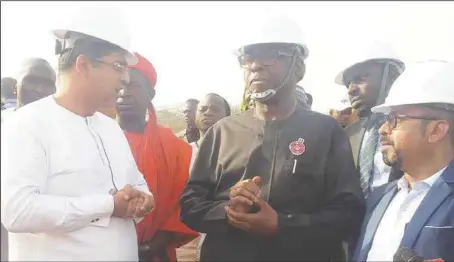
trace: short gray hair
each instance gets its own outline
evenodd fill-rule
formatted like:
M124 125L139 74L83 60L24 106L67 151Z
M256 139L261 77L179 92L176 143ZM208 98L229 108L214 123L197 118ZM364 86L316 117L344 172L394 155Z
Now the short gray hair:
M422 105L439 111L442 119L443 119L447 121L449 125L449 134L451 142L451 144L454 148L454 104L442 103L429 103L425 104L422 104Z

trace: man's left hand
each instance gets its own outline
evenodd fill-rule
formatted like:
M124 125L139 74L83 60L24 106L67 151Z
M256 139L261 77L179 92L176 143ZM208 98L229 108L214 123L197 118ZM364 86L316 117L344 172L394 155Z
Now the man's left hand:
M264 236L269 236L276 235L278 230L278 215L276 211L265 201L263 199L259 199L257 203L259 210L257 213L249 213L237 212L227 206L226 211L229 224L235 227L245 231L251 233Z

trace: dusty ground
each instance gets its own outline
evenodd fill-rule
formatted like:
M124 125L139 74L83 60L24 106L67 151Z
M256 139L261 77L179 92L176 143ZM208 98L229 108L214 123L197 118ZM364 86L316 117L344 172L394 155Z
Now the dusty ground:
M199 239L200 238L196 238L196 239L185 245L177 249L177 260L180 262L191 262L196 261L196 249Z

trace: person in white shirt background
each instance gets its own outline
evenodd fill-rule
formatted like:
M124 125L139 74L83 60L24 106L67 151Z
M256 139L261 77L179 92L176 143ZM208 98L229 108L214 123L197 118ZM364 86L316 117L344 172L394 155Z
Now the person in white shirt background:
M348 94L345 94L340 100L329 109L329 115L331 116L338 121L340 125L344 128L354 123L359 120L357 115L357 111L354 111L351 106L348 96Z
M1 80L1 96L2 110L7 109L12 107L15 108L16 106L17 95L15 94L14 89L16 85L17 81L14 78L10 77L2 77Z
M17 95L16 102L14 105L2 111L2 122L13 112L23 106L55 93L56 91L56 73L50 64L45 60L41 58L30 58L25 60L20 64L19 71L16 77L17 81L12 90L13 94Z
M47 61L41 58L30 58L25 60L21 63L19 72L17 75L17 80L12 78L2 78L2 97L5 98L6 106L1 112L1 124L14 112L19 108L34 101L55 93L56 89L55 85L56 79L56 74L55 72ZM1 232L2 261L8 261L8 233L2 223ZM4 79L6 80L4 84Z
M122 20L121 13L114 9L96 7L83 10L69 26L53 32L58 39L56 49L59 59L59 87L56 94L29 104L16 111L2 126L1 149L1 221L9 233L9 259L25 261L71 260L138 261L138 250L135 223L154 208L154 200L142 175L136 165L125 136L116 121L96 111L106 106L114 106L119 90L130 80L125 66L138 62L136 57L128 51L130 39L129 32Z
M380 128L380 139L384 162L389 165L401 170L405 173L401 179L377 188L367 199L367 212L352 261L402 261L394 257L399 250L409 249L424 260L441 259L445 261L454 261L454 121L454 62L426 61L409 65L405 72L396 80L385 103L371 109L376 113L386 114L386 121Z

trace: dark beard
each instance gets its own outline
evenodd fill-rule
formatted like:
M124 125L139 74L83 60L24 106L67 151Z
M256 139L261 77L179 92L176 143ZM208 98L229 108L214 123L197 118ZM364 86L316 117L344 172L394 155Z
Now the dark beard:
M393 157L392 159L388 159L385 155L384 153L383 156L383 162L387 165L399 170L402 168L402 157L400 157L400 154L395 152Z
M359 108L358 115L358 117L363 118L363 117L367 117L372 114L371 109L370 107L362 107L364 108Z

